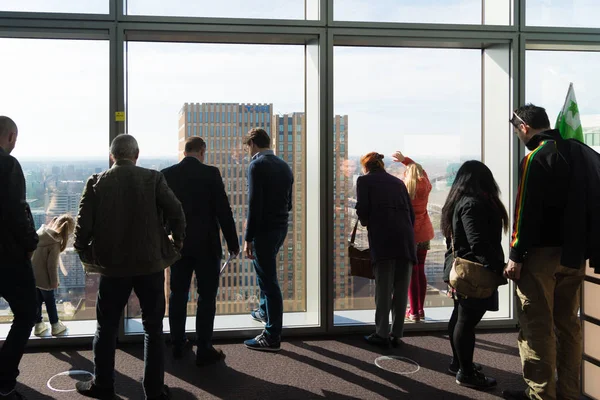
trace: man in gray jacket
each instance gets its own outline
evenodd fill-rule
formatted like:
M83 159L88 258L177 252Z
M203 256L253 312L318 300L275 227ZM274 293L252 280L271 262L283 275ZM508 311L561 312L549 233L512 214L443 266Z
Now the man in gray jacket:
M76 226L74 247L78 252L88 272L97 272L101 274L96 308L98 327L93 341L94 363L94 379L86 382L78 382L76 386L78 392L85 396L104 399L114 397L114 366L116 339L121 315L133 288L140 302L145 336L144 342L145 352L143 383L146 399L170 399L168 388L164 383L164 362L162 334L165 309L164 280L164 269L178 259L185 234L185 218L181 204L168 186L164 177L160 172L135 166L139 153L137 141L131 135L118 135L111 144L111 158L114 163L110 169L90 177L83 192ZM163 226L163 215L171 231L172 241Z

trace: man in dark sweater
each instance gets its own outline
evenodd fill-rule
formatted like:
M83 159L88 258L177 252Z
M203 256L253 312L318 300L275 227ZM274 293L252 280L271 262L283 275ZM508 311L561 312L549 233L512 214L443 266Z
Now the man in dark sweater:
M19 374L18 367L36 318L36 289L31 260L32 253L36 248L38 240L30 210L26 200L26 189L24 175L19 162L10 154L16 145L18 130L13 120L4 116L0 116L0 256L0 294L9 304L14 316L10 331L0 351L0 399L22 399L22 395L15 390L16 379Z
M243 342L248 348L263 351L280 351L283 311L283 301L276 270L276 257L286 237L288 229L288 216L292 206L292 195L293 175L290 167L270 150L270 138L264 129L256 128L251 130L244 143L248 147L252 160L248 168L248 212L245 236L245 254L253 263L261 292L259 309L252 312L252 317L262 321L266 324L263 332L255 338Z
M511 122L517 135L531 152L522 159L509 261L504 273L506 277L515 281L517 288L517 312L520 326L519 347L525 381L528 386L525 392L504 391L504 397L508 399L578 399L580 391L580 366L582 355L582 339L580 321L577 313L580 307L580 293L584 275L585 255L572 247L564 239L579 229L587 232L586 227L573 227L567 218L573 162L568 150L571 142L563 140L559 131L550 129L550 122L544 109L533 105L526 105L514 111Z

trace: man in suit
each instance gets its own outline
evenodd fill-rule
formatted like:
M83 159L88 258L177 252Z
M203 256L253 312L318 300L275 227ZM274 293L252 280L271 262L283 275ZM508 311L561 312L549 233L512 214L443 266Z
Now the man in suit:
M250 313L254 319L262 319L266 324L263 332L253 339L246 340L244 344L250 349L275 352L280 350L283 313L283 302L277 274L277 262L276 257L287 235L289 211L292 207L292 196L293 174L288 164L274 154L270 147L270 137L261 127L250 130L245 142L252 158L248 168L248 212L245 237L245 252L247 257L253 261L260 290L260 308Z
M35 321L36 307L36 289L31 260L31 256L37 245L38 239L29 207L26 201L26 190L24 174L18 161L10 154L16 145L18 130L13 120L4 116L0 116L0 259L0 294L9 304L14 316L10 331L0 351L0 399L20 399L25 398L15 390L16 379L19 374L18 367Z
M109 170L89 177L81 199L75 234L74 248L78 252L87 271L100 273L97 304L97 330L93 342L94 364L94 380L77 382L76 390L84 396L103 399L115 397L114 376L115 346L121 315L133 288L140 302L144 332L144 371L143 384L146 399L170 399L168 387L164 383L163 322L165 311L164 280L164 270L180 257L179 251L185 236L185 216L180 203L171 190L160 172L135 166L139 153L137 141L130 135L119 135L112 142L110 152L114 164ZM171 241L164 228L163 218L169 222Z
M220 264L222 257L221 239L219 229L223 232L229 252L232 256L236 256L240 249L236 228L231 209L218 168L204 164L206 144L201 137L189 137L185 144L184 158L180 163L162 171L169 185L183 205L187 223L186 236L182 251L182 258L171 267L169 307L169 318L174 358L181 358L186 344L185 326L188 297L192 275L195 271L198 296L197 304L196 323L197 347L196 362L198 366L214 363L226 357L221 350L216 350L212 345L212 338L216 308L216 299L219 283Z

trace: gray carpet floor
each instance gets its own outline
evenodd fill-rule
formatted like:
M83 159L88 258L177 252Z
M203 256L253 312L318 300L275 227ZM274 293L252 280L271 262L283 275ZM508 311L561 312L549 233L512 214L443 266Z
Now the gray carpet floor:
M293 338L283 342L281 352L275 354L251 351L238 342L216 343L216 347L223 349L227 356L225 362L214 366L199 368L195 366L193 353L189 353L181 360L172 360L169 345L165 347L165 383L171 387L173 399L421 399L500 399L502 389L522 389L524 385L520 373L520 362L516 345L517 334L513 332L477 333L475 361L484 365L484 371L498 380L498 388L483 392L461 387L455 383L455 378L446 372L451 352L447 337L440 334L415 335L404 338L405 344L399 349L380 350L363 342L361 336L343 336L335 339ZM86 348L51 349L47 351L33 350L24 355L18 389L30 399L82 399L76 392L56 392L47 387L48 380L58 373L70 370L93 371L91 345ZM118 349L116 359L116 391L122 399L144 399L141 384L143 369L143 349L141 344L127 344ZM56 390L72 390L76 379L90 379L83 376L57 376L49 382ZM401 358L395 359L384 356L396 356Z

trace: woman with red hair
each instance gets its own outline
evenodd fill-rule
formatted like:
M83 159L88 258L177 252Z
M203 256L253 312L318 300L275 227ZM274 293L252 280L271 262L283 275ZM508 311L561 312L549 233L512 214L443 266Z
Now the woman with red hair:
M364 338L370 344L387 347L390 343L394 346L398 346L403 335L404 319L407 302L407 294L413 265L417 260L413 226L415 217L407 189L401 180L386 172L382 154L371 152L360 158L364 174L357 179L357 198L356 211L361 224L367 227L369 246L374 269L376 291L375 295L376 311L375 318L376 332ZM389 317L390 309L392 313L392 325L390 333Z

